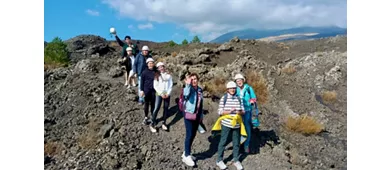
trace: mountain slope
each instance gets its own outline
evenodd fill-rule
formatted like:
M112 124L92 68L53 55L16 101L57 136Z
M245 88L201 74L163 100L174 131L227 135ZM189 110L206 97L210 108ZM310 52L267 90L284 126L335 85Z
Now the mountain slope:
M222 35L214 40L210 41L212 43L223 43L228 41L236 36L241 39L258 39L273 36L277 36L285 34L291 34L312 33L319 33L316 35L308 37L310 38L321 38L330 37L338 35L345 35L347 34L347 30L346 28L334 27L299 27L295 28L286 29L278 30L260 30L248 29L230 32ZM297 39L306 39L307 37L300 37ZM293 39L288 39L291 40Z

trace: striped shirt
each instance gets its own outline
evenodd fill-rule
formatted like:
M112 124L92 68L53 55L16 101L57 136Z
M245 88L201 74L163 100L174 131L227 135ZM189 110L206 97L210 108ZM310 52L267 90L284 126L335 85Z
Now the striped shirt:
M229 114L233 116L239 111L244 111L244 108L242 100L239 97L231 95L228 92L227 97L226 104L224 107L224 102L225 94L220 100L218 112L219 115L222 115L222 113L227 111L232 113ZM223 119L221 123L222 125L231 128L240 128L240 124L237 123L234 127L231 124L231 120L233 119L225 118L227 119ZM241 101L241 102L239 101L240 99ZM232 111L235 110L237 110L236 111Z

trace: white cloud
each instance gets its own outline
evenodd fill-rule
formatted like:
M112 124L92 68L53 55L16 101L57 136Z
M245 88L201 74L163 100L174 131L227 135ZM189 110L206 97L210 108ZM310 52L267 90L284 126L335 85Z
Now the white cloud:
M89 15L94 16L98 16L101 14L99 12L94 10L88 9L87 8L86 13Z
M153 29L153 24L152 23L148 23L146 24L140 24L139 23L138 28L142 30L143 29Z
M165 22L174 23L187 29L193 34L200 35L204 41L210 40L224 33L240 29L252 28L257 29L280 28L288 28L302 26L327 26L332 25L346 27L347 13L347 0L211 0L189 0L185 1L181 0L134 0L130 1L126 0L101 0L106 4L117 11L121 16L143 21L164 23ZM133 12L136 10L141 12Z

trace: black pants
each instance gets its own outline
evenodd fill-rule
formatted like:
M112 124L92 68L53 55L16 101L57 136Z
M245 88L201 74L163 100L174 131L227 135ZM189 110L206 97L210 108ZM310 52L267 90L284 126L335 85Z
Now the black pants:
M146 94L145 95L144 101L145 99L144 107L144 111L145 117L148 117L149 107L149 105L151 109L151 113L154 109L155 105L155 92L153 91L154 92L149 92Z
M163 124L166 124L166 120L168 115L168 111L170 99L170 97L169 97L165 99L164 99L160 96L156 96L155 105L155 107L152 114L152 125L154 126L158 123L156 119L157 119L157 115L160 109L162 102L164 102L163 111Z

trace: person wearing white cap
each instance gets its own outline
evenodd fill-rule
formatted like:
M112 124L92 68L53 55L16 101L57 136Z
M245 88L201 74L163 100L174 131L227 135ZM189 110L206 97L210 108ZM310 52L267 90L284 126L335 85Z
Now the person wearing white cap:
M232 118L237 118L241 120L241 117L244 113L244 108L242 100L238 95L236 91L237 86L235 82L231 81L226 84L227 91L221 99L220 98L218 113L221 117L216 122L221 125L221 136L218 148L217 166L221 169L226 169L227 167L223 161L223 156L228 136L232 135L233 147L233 161L234 166L238 169L243 169L242 165L238 159L239 157L239 152L241 132L241 125L238 121L234 126Z
M247 139L244 144L244 150L246 153L250 153L250 142L252 126L252 105L257 101L255 93L253 89L249 84L245 83L246 80L242 74L236 74L234 78L235 81L237 85L237 92L240 96L243 101L245 112L243 119L246 130L247 135Z
M147 69L144 70L141 75L140 90L140 96L145 98L144 99L144 111L145 117L142 123L146 125L152 122L151 121L148 116L149 108L150 106L150 109L151 113L154 109L155 103L155 90L153 86L154 78L156 73L154 65L154 61L152 58L148 58L145 63L146 65L147 63Z
M132 51L133 51L131 47L127 47L126 52L127 52L127 56L123 57L123 63L122 63L125 67L126 68L125 77L125 87L126 85L128 89L129 87L130 89L131 85L136 86L135 81L134 73L132 69L133 64L134 66L134 61L135 59Z
M148 54L149 48L148 46L143 46L142 49L142 53L140 53L136 56L134 64L132 69L135 75L138 76L138 82L139 86L138 90L139 94L139 104L141 105L144 103L144 99L140 94L141 94L140 83L142 80L141 73L145 70L147 66L146 61L147 59L152 58L152 56Z
M166 70L164 63L160 62L158 62L156 66L157 66L158 71L156 75L155 76L153 85L156 92L156 101L154 110L152 114L152 123L151 128L153 128L152 132L156 132L156 126L158 122L157 122L156 118L162 103L162 101L164 102L163 111L163 118L162 129L166 131L168 130L168 128L166 124L166 120L168 116L168 109L170 100L170 96L172 89L173 84L172 77Z
M128 56L125 54L127 54L126 51L127 51L127 47L131 47L132 49L133 54L135 55L139 53L139 51L138 47L136 43L132 43L131 38L130 36L126 35L124 39L125 39L125 43L121 40L120 39L117 35L116 29L114 28L110 28L110 33L114 35L117 42L120 47L121 45L122 49L121 53L122 57Z

